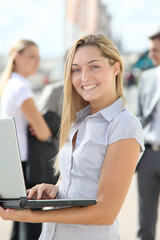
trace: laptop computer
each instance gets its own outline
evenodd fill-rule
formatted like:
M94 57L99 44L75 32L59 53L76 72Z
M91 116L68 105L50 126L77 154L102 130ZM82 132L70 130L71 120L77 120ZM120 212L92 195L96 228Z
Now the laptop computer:
M95 199L42 199L38 200L34 199L27 199L27 197L24 179L18 141L15 121L13 117L8 117L6 118L0 118L0 204L3 208L26 209L41 209L45 207L58 207L81 206L85 206L97 204Z

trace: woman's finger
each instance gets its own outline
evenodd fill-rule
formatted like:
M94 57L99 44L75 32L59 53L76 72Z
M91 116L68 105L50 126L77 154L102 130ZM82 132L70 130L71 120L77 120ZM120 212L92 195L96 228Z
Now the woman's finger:
M43 183L42 185L41 183L37 191L37 199L39 199L43 198L43 193L45 193L45 190L46 184Z
M32 188L27 190L27 192L28 196L27 194L28 199L32 199L31 198L36 196L37 194L37 190L38 192L39 185L37 185L33 187Z

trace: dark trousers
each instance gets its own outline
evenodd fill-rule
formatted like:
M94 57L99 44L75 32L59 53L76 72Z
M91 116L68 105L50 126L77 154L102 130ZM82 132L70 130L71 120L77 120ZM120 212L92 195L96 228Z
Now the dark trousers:
M157 219L158 204L159 200L160 186L160 151L156 152L151 149L151 148L146 146L146 149L138 165L137 169L138 179L137 177L138 183L138 193L139 215L139 227L138 234L139 240L155 240L155 231Z
M13 221L13 226L11 236L11 238L9 239L14 240L38 240L39 237L41 232L41 224L33 223L14 222Z
M42 226L42 224L40 223L31 223L17 222L13 222L13 226L11 234L11 236L10 240L37 240L39 237L41 232ZM26 181L26 162L22 162L23 171L26 185L26 188L30 188L31 186L28 185Z

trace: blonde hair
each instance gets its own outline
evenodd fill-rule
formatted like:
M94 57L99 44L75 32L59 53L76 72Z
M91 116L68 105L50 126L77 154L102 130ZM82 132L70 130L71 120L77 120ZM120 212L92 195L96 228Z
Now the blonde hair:
M109 61L111 65L114 65L117 60L120 64L120 70L117 76L116 77L116 92L118 97L122 97L125 101L123 91L123 64L119 52L114 45L105 35L101 34L89 34L85 36L76 41L69 51L66 58L64 78L64 96L63 105L62 118L60 132L59 153L62 148L66 142L68 137L71 125L76 119L76 112L82 109L89 104L89 103L82 98L76 91L72 85L71 78L71 68L73 59L76 51L79 47L90 46L97 46L101 52L102 56L106 57ZM58 155L54 166L56 174L57 173L59 172L59 155Z
M6 67L3 72L0 81L0 96L2 95L3 91L4 88L10 78L10 77L12 73L15 69L14 70L15 62L16 61L14 61L17 54L17 53L21 53L28 47L33 45L37 47L37 44L35 42L28 40L17 40L10 50L9 53L8 59L8 63L7 63Z

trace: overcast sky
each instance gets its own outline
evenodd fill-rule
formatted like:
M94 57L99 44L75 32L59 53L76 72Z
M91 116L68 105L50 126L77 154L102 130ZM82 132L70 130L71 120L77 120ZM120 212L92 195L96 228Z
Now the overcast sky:
M134 52L138 51L139 52L143 51L146 48L148 48L148 36L149 36L160 29L160 0L101 0L108 4L108 9L112 16L112 25L113 35L121 39L122 44L124 51Z
M63 34L64 14L64 7L63 0L0 0L0 31L1 35L0 40L0 54L5 54L16 39L23 38L30 39L34 41L39 45L40 51L42 57L51 57L61 55L63 54L63 50L64 38Z
M0 54L6 54L14 41L19 38L27 38L36 41L40 48L41 57L48 57L61 56L64 52L63 48L65 41L63 29L64 29L64 0L0 0L0 30L1 34L0 41ZM120 38L122 42L122 46L125 51L134 52L140 52L144 50L148 47L148 36L159 29L160 29L160 0L101 0L108 4L108 9L112 17L112 26L113 34L116 38Z

